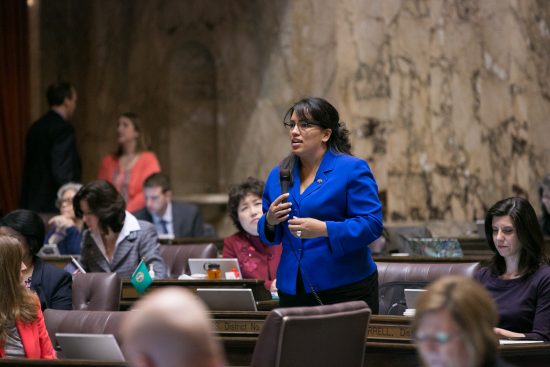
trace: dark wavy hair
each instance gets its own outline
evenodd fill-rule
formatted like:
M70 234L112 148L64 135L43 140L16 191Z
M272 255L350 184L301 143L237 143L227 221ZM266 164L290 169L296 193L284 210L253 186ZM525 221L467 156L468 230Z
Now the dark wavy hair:
M229 192L228 207L228 211L229 215L237 229L241 232L246 232L240 223L238 216L238 207L241 200L249 194L253 194L259 196L261 199L265 184L264 182L256 178L248 177L246 180L238 184L231 186Z
M123 226L125 218L125 210L126 204L124 199L112 184L104 180L95 180L83 186L76 194L73 199L73 206L76 217L82 219L83 213L80 204L82 200L86 200L91 211L98 219L100 228L103 234L107 234L109 227L114 233L119 233Z
M6 214L0 221L0 227L8 227L17 232L24 237L29 247L29 251L32 256L34 256L39 252L43 245L45 240L45 227L44 222L40 216L34 211L23 209L19 209Z
M524 198L518 197L511 197L497 202L489 209L485 219L485 234L490 247L494 254L489 263L489 268L494 275L500 276L506 272L506 268L505 259L498 252L493 239L493 234L492 225L494 217L506 216L510 216L519 241L521 245L518 269L521 275L527 275L535 272L541 264L548 264L548 257L545 246L541 229L538 222L536 214L529 201Z
M539 195L541 203L542 215L540 219L540 223L544 236L550 236L550 213L546 209L545 205L542 201L544 190L550 192L550 175L546 175L543 179L539 188Z
M327 148L333 152L339 154L351 155L351 144L349 138L349 132L344 123L340 121L339 113L334 106L324 99L317 97L307 97L297 102L285 113L283 121L287 121L295 112L299 120L309 121L320 126L324 129L331 129L331 135L327 143ZM287 170L292 173L296 158L295 154L292 153L280 163L281 170ZM290 174L290 179L292 184L292 174Z

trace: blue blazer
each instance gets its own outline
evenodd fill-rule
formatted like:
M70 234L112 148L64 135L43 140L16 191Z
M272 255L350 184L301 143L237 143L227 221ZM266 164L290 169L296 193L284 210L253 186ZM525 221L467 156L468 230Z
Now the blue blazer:
M49 308L53 309L72 310L72 275L61 269L45 263L41 258L34 256L34 267L31 279L31 289L36 292L40 300L42 310Z
M368 164L363 160L352 156L334 153L327 149L313 183L300 194L299 161L296 162L293 173L293 183L289 190L289 200L292 204L291 216L314 218L326 222L328 236L310 239L300 239L293 236L288 229L288 221L276 225L274 238L271 242L266 238L265 231L266 214L270 205L281 193L279 174L279 166L275 167L269 175L263 195L263 215L258 224L258 230L262 242L273 245L283 242L283 250L277 273L277 288L287 294L296 294L296 282L298 269L300 269L306 292L311 292L307 279L318 292L354 283L365 279L376 271L376 266L372 258L368 245L381 235L383 226L381 204L378 197L378 188Z

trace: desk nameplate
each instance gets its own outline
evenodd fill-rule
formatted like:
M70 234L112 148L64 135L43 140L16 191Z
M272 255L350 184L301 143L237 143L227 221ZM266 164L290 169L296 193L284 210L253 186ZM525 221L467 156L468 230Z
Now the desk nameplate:
M264 323L264 320L237 319L236 319L213 319L215 329L217 333L224 334L248 334L259 335Z
M379 320L374 316L368 326L368 340L389 340L399 342L410 342L412 335L412 330L410 324L410 319L406 318L390 318L392 319L383 318ZM213 319L216 332L227 336L234 335L259 335L265 319L237 318L219 316Z

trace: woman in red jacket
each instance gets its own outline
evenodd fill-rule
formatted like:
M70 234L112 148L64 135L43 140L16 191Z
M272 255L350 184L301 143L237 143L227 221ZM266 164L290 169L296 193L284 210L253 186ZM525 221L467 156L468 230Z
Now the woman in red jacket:
M46 329L43 316L37 296L23 285L22 272L25 268L22 259L21 246L16 238L0 234L0 293L0 342L0 358L9 357L13 358L56 359L56 355Z

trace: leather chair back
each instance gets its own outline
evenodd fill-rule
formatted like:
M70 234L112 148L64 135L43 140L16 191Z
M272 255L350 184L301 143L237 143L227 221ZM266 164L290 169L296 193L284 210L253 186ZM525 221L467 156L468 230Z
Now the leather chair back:
M338 367L342 366L351 367L359 367L363 366L368 324L371 312L366 303L362 301L355 301L338 304L310 307L281 308L271 311L264 324L254 349L251 367L289 367L293 366Z
M72 296L73 310L108 311L118 311L121 295L121 280L116 273L88 273L84 274L77 274L73 277Z
M218 254L216 245L212 243L207 243L205 244L193 244L171 245L160 245L160 253L166 264L168 269L168 276L171 278L175 278L184 273L190 276L190 271L188 261L189 258L216 258Z
M404 295L404 288L423 288L430 283L446 275L463 275L469 277L473 277L479 266L479 262L453 263L397 262L377 262L379 286L379 314L384 315L402 315L407 308Z
M119 345L122 345L121 330L122 323L127 312L123 311L88 311L66 310L46 309L44 312L44 318L47 330L54 347L58 344L55 335L57 333L78 333L101 334L113 334Z

